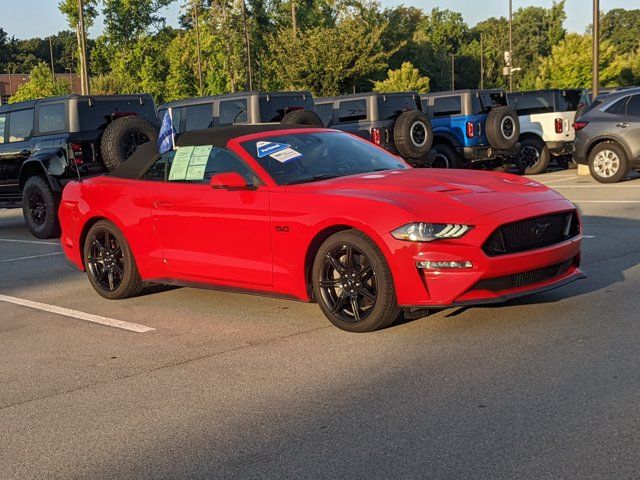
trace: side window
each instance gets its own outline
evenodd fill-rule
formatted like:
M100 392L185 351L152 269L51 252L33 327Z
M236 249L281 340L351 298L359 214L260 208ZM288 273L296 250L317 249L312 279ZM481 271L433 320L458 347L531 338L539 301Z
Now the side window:
M33 109L23 110L9 113L9 142L19 142L28 139L33 134Z
M61 103L59 104L46 105L38 108L38 129L39 133L48 133L66 131L66 111L65 104Z
M186 112L186 122L185 131L199 130L209 128L213 126L213 116L212 103L204 104L188 106L185 108Z
M323 123L323 125L328 126L332 123L333 119L333 103L325 103L323 104L316 104L315 107L316 112L321 119Z
M364 98L363 100L341 101L338 108L338 121L341 123L355 122L360 120L364 120L367 118L366 109L366 101Z
M638 118L640 118L640 95L637 94L632 96L627 104L627 115Z
M143 180L154 181L165 181L167 173L170 169L175 154L175 150L171 150L161 155L151 164L140 178Z
M7 115L5 114L0 114L0 144L6 143L5 142L5 133L6 121Z
M226 149L209 145L179 147L175 153L165 164L168 171L167 179L171 182L208 183L213 175L221 173L236 172L243 176L248 183L255 184L257 179L249 167L245 165L243 161Z
M433 107L431 108L433 117L455 115L461 114L461 96L449 96L447 97L439 97L434 99Z
M244 123L248 121L247 110L247 99L240 99L238 100L233 100L221 101L219 107L219 125L228 125L236 123Z
M623 98L617 101L612 105L606 109L606 112L612 114L624 114L625 110L625 106L629 97L623 97Z

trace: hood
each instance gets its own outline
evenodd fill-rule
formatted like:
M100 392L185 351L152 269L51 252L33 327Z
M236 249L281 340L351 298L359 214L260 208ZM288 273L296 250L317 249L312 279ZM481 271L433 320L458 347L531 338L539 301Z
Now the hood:
M426 215L435 222L440 218L452 221L451 214L456 216L455 221L465 221L482 215L533 203L562 199L561 195L545 186L527 178L514 175L470 170L422 169L412 169L386 171L354 175L294 186L313 191L318 194L347 196L363 198L395 204L419 218Z

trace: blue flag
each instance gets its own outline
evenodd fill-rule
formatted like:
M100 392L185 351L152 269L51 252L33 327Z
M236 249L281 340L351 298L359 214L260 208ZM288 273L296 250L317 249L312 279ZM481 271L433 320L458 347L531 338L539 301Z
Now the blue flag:
M174 149L174 139L176 132L173 126L172 119L171 111L172 110L168 109L164 116L159 134L158 141L158 145L159 153L162 154L173 149Z

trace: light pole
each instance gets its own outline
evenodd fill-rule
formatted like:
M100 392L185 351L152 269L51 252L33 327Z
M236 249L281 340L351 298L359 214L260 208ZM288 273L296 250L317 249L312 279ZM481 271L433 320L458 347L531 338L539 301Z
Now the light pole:
M599 91L599 18L599 0L593 0L593 42L592 53L593 61L592 98L598 97Z
M79 31L79 37L80 43L79 47L81 55L81 89L83 95L90 95L90 89L88 77L88 64L86 56L86 40L84 22L84 15L83 0L78 0L78 23L77 27Z
M194 4L194 17L196 37L197 47L198 72L199 90L199 95L201 96L203 95L202 80L202 73L201 50L199 27L198 6L197 0Z
M513 90L513 74L512 76L513 71L512 67L513 63L512 53L513 49L512 24L512 0L509 0L509 72L508 70L509 78L509 91L512 92Z
M482 32L480 35L480 90L484 89L484 40Z

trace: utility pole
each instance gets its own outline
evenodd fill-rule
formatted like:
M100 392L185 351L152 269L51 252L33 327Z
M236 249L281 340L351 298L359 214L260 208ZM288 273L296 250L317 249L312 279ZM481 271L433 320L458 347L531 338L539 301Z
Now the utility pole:
M482 32L480 35L480 90L484 89L484 40Z
M599 93L599 35L600 31L599 20L599 0L593 0L593 44L592 51L593 63L593 73L592 96L594 99Z
M291 8L292 22L293 36L296 37L297 35L297 23L296 6L296 2L295 0L291 0Z
M455 57L453 53L451 55L451 90L455 90Z
M55 81L55 76L54 61L52 43L52 39L53 38L49 37L50 57L51 68L52 76L54 79Z
M83 0L78 0L78 4L79 12L78 21L79 37L80 43L79 47L81 55L81 93L84 95L90 95L90 89L88 75L88 65L86 53L86 40L84 24L84 13Z
M242 11L244 28L245 39L246 45L247 69L248 83L248 90L253 90L252 70L251 59L251 51L250 38L247 23L247 18L246 11L245 0L241 0Z
M512 68L513 62L513 54L512 56L513 48L512 25L512 0L509 0L509 60L509 91L513 93L513 72Z
M194 17L195 27L197 46L198 73L199 91L199 96L203 96L202 75L201 49L199 29L198 6L198 0L194 1Z

